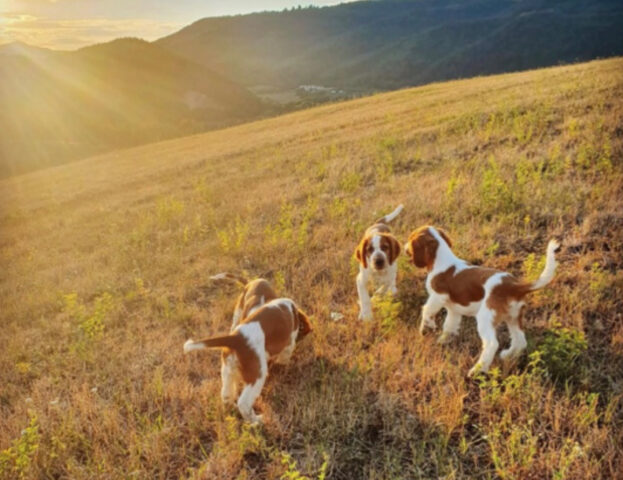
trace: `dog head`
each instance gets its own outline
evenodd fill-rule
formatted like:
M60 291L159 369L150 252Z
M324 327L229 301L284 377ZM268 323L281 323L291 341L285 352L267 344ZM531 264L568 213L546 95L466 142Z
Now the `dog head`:
M393 264L396 259L400 254L401 250L400 244L392 234L383 232L377 232L370 235L367 235L362 239L355 252L355 256L364 268L368 268L368 266L374 270L381 271Z
M443 230L428 226L424 226L412 232L405 246L405 253L410 256L415 266L420 268L424 268L431 271L435 262L437 250L439 246L439 240L435 233L437 233L441 239L447 243L448 247L453 246L448 236Z

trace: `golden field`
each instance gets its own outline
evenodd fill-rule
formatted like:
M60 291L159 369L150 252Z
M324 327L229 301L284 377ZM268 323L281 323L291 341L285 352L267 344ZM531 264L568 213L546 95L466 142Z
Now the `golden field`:
M269 478L383 479L442 478L562 479L617 478L623 469L623 59L614 59L535 71L435 84L329 105L219 131L135 148L0 181L0 478L254 479ZM372 324L358 322L353 252L365 227L401 202L406 208L391 226L402 242L414 228L429 222L448 230L459 256L525 277L538 277L547 240L556 235L564 240L554 283L529 297L524 324L529 343L526 354L512 366L495 359L491 375L472 381L464 377L481 349L473 319L464 319L460 337L448 347L437 346L435 334L418 335L419 311L426 298L423 272L401 257L397 299L378 299ZM184 340L228 331L237 288L210 283L209 275L223 271L265 277L311 315L315 331L298 345L290 366L274 366L256 408L265 417L263 427L244 426L236 410L221 406L218 352L181 353ZM507 339L504 327L499 330L502 346ZM332 321L332 311L345 316Z

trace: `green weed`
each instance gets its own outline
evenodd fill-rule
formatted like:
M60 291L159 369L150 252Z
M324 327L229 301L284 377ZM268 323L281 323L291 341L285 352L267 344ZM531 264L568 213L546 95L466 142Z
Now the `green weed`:
M552 378L558 381L564 381L578 374L578 361L587 348L587 343L583 332L572 329L559 326L555 326L551 330L547 331L542 342L538 347L544 367Z
M286 469L283 474L279 478L282 480L311 480L310 477L301 474L298 468L296 460L294 460L290 454L286 452L281 452L281 463ZM327 453L323 454L324 459L319 472L316 478L319 480L326 480L327 471L329 464L329 457Z
M38 450L40 440L38 419L35 413L31 412L29 425L23 429L19 438L14 440L10 447L0 452L0 476L3 478L25 478L29 471L32 459Z
M247 240L250 228L247 220L243 221L241 217L237 214L235 221L223 229L217 229L216 233L222 250L226 253L231 253L240 251L245 244Z
M72 293L63 295L64 311L70 315L77 323L79 329L83 334L87 340L93 340L99 337L102 333L104 329L106 316L114 308L115 303L111 293L106 292L95 298L92 311L88 312L85 305L80 302L76 293Z
M379 318L382 332L386 335L392 334L396 329L402 310L402 303L389 292L387 292L380 294L375 294L371 299L373 307L375 311L375 316Z

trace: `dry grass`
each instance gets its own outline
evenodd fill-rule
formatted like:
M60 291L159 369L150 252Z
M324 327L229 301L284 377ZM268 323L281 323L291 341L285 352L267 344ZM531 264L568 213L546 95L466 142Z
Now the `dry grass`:
M0 182L0 301L0 470L5 478L371 478L615 478L623 465L623 273L623 174L623 60L614 60L432 85L314 109L220 131L124 151ZM398 302L378 301L375 322L366 326L357 320L354 247L365 226L400 202L407 206L393 227L401 239L424 222L447 228L461 257L523 275L534 275L548 238L560 234L566 241L554 286L532 296L526 320L530 351L516 366L504 366L497 359L491 376L476 383L463 378L481 346L471 319L464 320L460 340L446 349L417 334L419 310L425 298L422 273L401 259ZM235 411L220 406L219 354L182 355L182 344L188 337L226 331L236 290L210 285L208 275L225 270L266 276L313 315L315 332L299 345L290 366L274 368L257 407L267 421L261 429L244 426ZM341 322L329 319L333 310L345 315Z

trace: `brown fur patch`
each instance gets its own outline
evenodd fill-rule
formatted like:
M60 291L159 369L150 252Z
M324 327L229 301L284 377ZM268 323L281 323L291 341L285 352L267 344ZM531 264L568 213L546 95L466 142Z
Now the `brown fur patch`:
M255 322L260 324L265 336L265 349L271 357L278 354L290 343L291 332L295 329L295 315L286 303L268 306L264 306L241 323L245 324Z
M449 294L450 300L455 303L465 306L483 299L485 294L484 285L488 278L499 272L494 269L479 267L469 267L455 274L456 270L456 266L452 266L445 271L434 276L431 281L431 287L437 292L441 294Z
M257 354L248 344L244 336L237 332L233 334L221 337L207 338L194 343L203 343L206 347L211 348L219 347L223 348L222 361L226 361L227 356L234 354L238 357L239 367L243 380L247 383L253 384L260 376L260 362Z
M400 243L398 241L393 235L386 233L382 234L378 234L381 236L380 247L382 251L386 254L388 258L389 264L393 264L397 257L400 255L401 249Z
M222 354L222 362L225 362L228 356L234 354L237 356L238 360L240 374L244 382L248 384L253 384L261 377L260 366L260 361L256 353L247 343L245 338L241 335L235 335L236 343L235 347L225 349Z
M447 234L443 229L437 228L436 229L442 238L445 240L449 247L452 247L452 242Z
M429 230L429 226L424 226L411 233L409 237L408 242L413 263L420 268L425 268L429 271L431 271L434 264L437 249L439 245L438 241Z
M358 246L355 251L355 255L358 261L362 264L364 268L368 268L367 261L367 249L370 242L370 236L365 236L360 242Z
M508 308L511 301L521 301L531 290L531 284L526 283L519 280L509 274L503 278L501 283L492 289L487 299L487 307L495 311L500 315L504 315L508 312Z
M267 303L274 299L278 298L276 293L273 289L269 282L263 279L256 279L251 281L246 285L244 290L238 299L236 307L242 311L241 319L247 318L250 310L258 306L262 300L262 296L264 299L264 303Z

